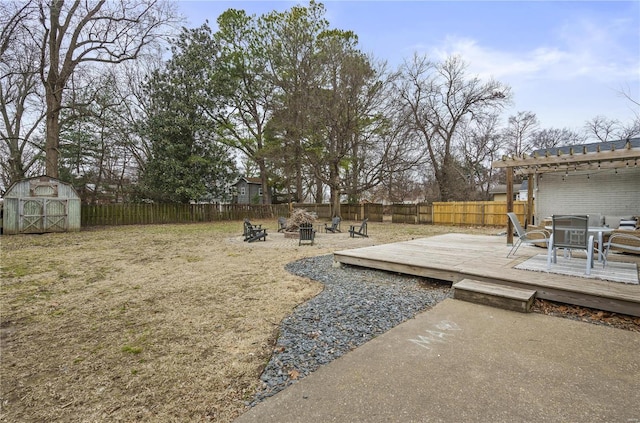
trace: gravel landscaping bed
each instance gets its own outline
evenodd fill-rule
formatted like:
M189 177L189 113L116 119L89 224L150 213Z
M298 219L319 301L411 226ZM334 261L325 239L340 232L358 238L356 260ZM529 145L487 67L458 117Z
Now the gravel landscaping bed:
M346 265L333 267L333 254L303 259L286 265L288 272L323 283L325 288L320 294L295 309L293 313L282 321L278 338L272 357L261 375L262 385L248 405L253 406L335 359L452 295L452 290L449 283L412 276ZM633 331L640 332L640 318L610 313L583 307L566 305L537 299L533 308L534 312Z
M295 309L293 313L284 319L280 327L280 332L274 352L261 377L262 385L250 405L254 405L278 392L324 365L412 317L448 297L451 291L449 284L440 283L423 278L349 266L333 267L333 254L299 260L289 264L285 268L291 273L318 281L325 285L323 292Z

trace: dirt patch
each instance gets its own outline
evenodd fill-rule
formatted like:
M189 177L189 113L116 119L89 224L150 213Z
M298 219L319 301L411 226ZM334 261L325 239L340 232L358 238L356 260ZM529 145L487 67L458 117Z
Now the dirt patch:
M285 264L306 257L327 254L336 250L405 240L450 232L459 232L462 228L382 223L369 223L370 238L350 238L348 233L332 234L318 233L313 247L276 233L277 221L253 221L269 229L266 242L243 243L241 222L207 224L117 227L65 234L10 236L1 237L0 347L1 351L0 421L55 421L231 421L245 409L245 401L251 399L274 346L280 321L301 303L317 294L322 288L319 283L287 273ZM465 233L498 233L498 229L464 228Z

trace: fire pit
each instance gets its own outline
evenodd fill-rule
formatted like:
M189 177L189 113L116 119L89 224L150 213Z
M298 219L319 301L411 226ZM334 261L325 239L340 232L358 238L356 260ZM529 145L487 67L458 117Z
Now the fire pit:
M284 234L285 239L300 239L299 227L310 223L312 226L316 219L315 215L308 212L304 209L295 209L291 214L290 218L286 221L286 228Z

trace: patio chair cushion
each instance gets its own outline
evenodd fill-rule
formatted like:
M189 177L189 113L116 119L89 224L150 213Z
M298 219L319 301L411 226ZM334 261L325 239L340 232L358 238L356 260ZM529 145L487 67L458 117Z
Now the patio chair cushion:
M637 225L637 223L635 219L621 219L619 224L618 229L623 230L635 230Z
M531 241L540 240L531 244L540 247L547 248L548 244L548 238L550 231L545 230L544 226L531 225L530 223L527 228L527 232L529 232L528 237Z
M600 226L604 225L604 216L599 213L590 213L588 214L589 220L589 226Z
M620 230L618 229L610 235L604 245L605 247L605 255L611 250L636 255L640 254L640 231L634 231Z
M620 215L605 215L605 221L604 223L611 228L616 229L618 228L622 220L631 220L632 218L628 216Z

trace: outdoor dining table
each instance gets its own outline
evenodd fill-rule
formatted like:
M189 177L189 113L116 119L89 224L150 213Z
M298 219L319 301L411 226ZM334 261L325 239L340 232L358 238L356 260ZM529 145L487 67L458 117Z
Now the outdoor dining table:
M611 233L614 229L607 226L589 226L587 231L591 234L597 234L598 244L598 261L602 262L604 258L603 247L603 235L606 233ZM553 232L550 238L549 245L549 249L552 250L553 246ZM551 232L553 231L553 226L545 226L545 229Z

